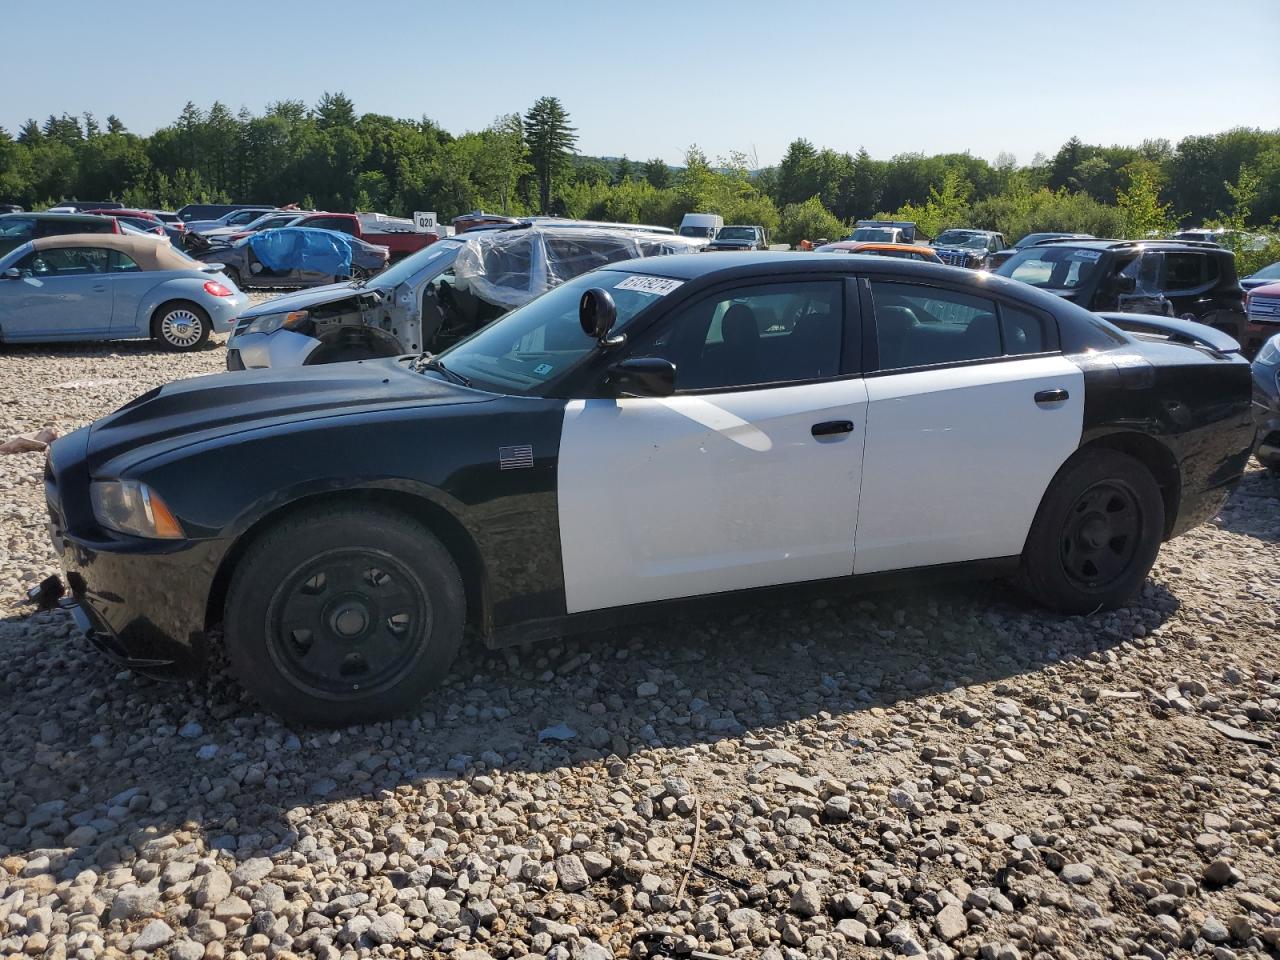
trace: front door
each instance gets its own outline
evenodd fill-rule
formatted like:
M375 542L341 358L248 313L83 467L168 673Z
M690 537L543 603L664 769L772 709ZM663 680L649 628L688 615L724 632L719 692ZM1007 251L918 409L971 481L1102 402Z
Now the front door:
M558 503L568 613L771 585L846 576L852 573L867 392L856 370L857 325L845 320L845 282L835 279L742 286L709 294L680 309L627 351L632 356L662 356L677 366L676 394L665 398L621 397L570 401L564 418L558 468Z
M867 374L868 410L855 569L857 574L1019 555L1044 492L1056 471L1079 446L1084 404L1082 371L1059 353L1053 318L957 291L915 283L871 281L880 370Z
M67 247L34 251L16 264L22 276L0 282L0 322L5 340L68 340L105 335L110 331L113 303L113 293L108 272L109 251L101 248Z

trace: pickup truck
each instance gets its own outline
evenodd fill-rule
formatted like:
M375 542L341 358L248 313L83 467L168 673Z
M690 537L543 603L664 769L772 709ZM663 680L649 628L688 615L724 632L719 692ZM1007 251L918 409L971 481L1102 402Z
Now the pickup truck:
M757 225L729 225L721 227L712 241L703 248L703 252L760 250L769 250L769 243L765 229Z
M914 244L917 240L917 225L910 221L860 220L855 223L855 229L845 241L855 242L893 243Z

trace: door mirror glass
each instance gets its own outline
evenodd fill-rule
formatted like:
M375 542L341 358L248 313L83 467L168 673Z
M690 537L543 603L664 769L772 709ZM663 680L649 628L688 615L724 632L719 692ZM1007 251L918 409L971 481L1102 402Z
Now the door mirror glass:
M2 277L5 279L19 279L22 275L20 270L16 267L10 267L3 271Z
M616 304L608 291L598 287L593 287L584 292L579 303L579 321L584 332L601 343L605 343L616 320L617 312Z
M660 397L669 396L674 392L676 379L676 367L670 360L658 357L640 357L627 359L608 367L610 382L618 388L619 392L641 396Z

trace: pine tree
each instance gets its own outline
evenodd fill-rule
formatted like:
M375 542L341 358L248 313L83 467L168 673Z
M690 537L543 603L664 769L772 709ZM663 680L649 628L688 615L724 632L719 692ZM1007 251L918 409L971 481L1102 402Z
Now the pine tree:
M613 182L615 185L622 184L630 180L633 175L633 165L625 154L619 160L616 165Z
M123 134L127 132L125 125L115 114L110 114L107 119L107 132L110 134Z
M525 135L539 188L539 210L545 214L550 210L551 186L555 176L568 168L577 140L576 129L569 125L569 116L557 97L542 97L535 102L525 116Z
M664 189L670 184L671 176L670 170L666 163L659 158L653 158L644 163L643 168L645 179L656 189Z

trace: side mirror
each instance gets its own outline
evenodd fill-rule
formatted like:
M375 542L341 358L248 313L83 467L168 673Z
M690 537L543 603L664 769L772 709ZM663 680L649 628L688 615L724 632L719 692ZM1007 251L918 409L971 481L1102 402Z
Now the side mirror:
M11 267L4 270L0 276L4 279L20 279L22 275L20 269L16 267Z
M608 372L610 380L621 392L644 396L659 397L670 396L675 391L676 368L674 364L664 358L652 357L638 357L624 360L610 366Z
M1115 285L1117 293L1122 294L1131 294L1135 292L1137 287L1136 280L1133 276L1119 275L1115 279Z
M580 300L579 309L580 324L585 333L602 344L606 344L617 316L616 304L609 292L601 288L593 287L584 292Z

